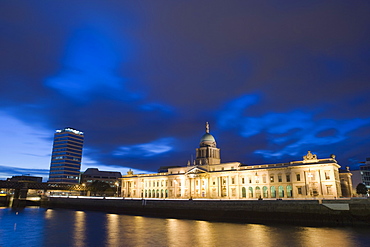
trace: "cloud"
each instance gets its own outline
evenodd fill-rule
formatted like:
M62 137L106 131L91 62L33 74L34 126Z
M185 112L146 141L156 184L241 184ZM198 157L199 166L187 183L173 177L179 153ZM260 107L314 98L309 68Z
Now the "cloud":
M150 157L155 156L166 153L172 150L173 148L174 139L172 138L162 138L157 140L156 140L149 143L139 144L128 146L122 146L117 149L118 150L113 151L113 155L117 156L130 157L141 157L139 156Z
M112 98L117 100L128 101L136 100L141 97L136 93L130 92L125 89L125 82L123 78L117 74L117 70L122 62L117 49L115 49L113 40L105 34L96 29L89 28L75 31L67 45L62 65L62 69L60 73L45 80L45 85L54 89L74 100L83 102L90 101L95 97L103 96L107 98Z
M49 169L26 168L17 167L5 166L4 166L0 165L0 177L6 179L4 178L9 178L13 176L17 176L26 175L43 177L43 181L46 182L48 178L49 174Z
M262 156L267 160L280 159L286 156L297 156L312 148L320 149L321 146L331 147L334 144L340 143L345 146L347 141L351 136L352 132L370 125L370 118L340 119L334 119L316 118L314 111L310 112L301 110L296 110L288 112L272 113L267 113L261 112L260 116L254 117L248 116L248 111L251 106L251 102L257 102L249 100L255 97L248 95L244 95L226 104L225 109L219 114L219 123L223 128L233 127L242 137L247 138L262 134L267 138L269 149L263 149L255 150L254 153Z

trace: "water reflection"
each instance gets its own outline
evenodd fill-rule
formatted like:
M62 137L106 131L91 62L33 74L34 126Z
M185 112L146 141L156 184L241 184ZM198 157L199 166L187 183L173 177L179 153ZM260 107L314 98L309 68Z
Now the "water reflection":
M81 211L76 211L74 217L74 222L73 241L76 245L77 246L85 246L86 231L85 212Z
M318 229L316 228L302 227L302 229L299 233L299 237L304 245L302 246L320 246L324 243L329 243L333 246L355 246L359 244L353 237L355 233L350 229L344 229L322 228Z
M107 214L107 235L108 233L107 240L107 246L120 246L120 233L121 229L119 223L119 215L115 214Z
M55 209L25 209L19 212L6 208L0 208L0 246L138 246L262 246L300 246L304 247L319 246L368 246L370 241L370 228L328 228L284 226L271 226L255 224L240 224L174 219L167 219L110 214L99 212L79 211Z

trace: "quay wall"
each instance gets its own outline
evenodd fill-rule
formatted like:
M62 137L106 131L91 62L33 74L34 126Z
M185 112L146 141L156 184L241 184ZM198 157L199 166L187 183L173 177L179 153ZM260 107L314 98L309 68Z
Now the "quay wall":
M144 199L102 198L98 199L90 198L80 198L51 197L41 203L43 207L52 208L67 208L79 210L97 210L112 213L157 217L190 219L214 221L220 221L250 223L266 223L291 224L313 226L370 226L370 200L366 199L350 200L162 200Z

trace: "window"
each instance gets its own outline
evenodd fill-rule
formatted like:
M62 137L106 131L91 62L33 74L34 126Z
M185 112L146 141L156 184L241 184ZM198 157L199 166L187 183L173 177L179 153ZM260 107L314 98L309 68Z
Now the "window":
M263 183L266 183L266 176L263 176Z
M233 177L231 180L232 185L233 184L235 184L235 179Z
M271 175L270 178L270 182L274 182L274 175Z
M327 194L330 195L332 194L332 190L331 186L326 186Z
M244 184L245 183L245 179L243 177L242 179L242 184Z
M287 193L287 197L290 198L294 197L293 196L293 193L292 188L289 184L286 188Z
M247 178L249 179L249 183L252 183L252 181L251 177Z
M302 195L302 187L297 187L297 194Z
M328 180L330 179L329 171L325 171L325 179Z
M283 198L284 196L284 190L283 186L279 186L278 189L279 194L279 198Z
M268 197L268 189L265 185L263 188L263 197L266 198Z
M301 181L301 177L300 174L296 174L296 179L297 181Z
M282 182L282 175L278 175L278 182Z
M274 198L276 198L276 190L274 186L273 185L270 189L271 193L271 197Z
M288 173L286 176L286 182L290 182L290 175Z
M245 198L246 198L246 188L244 187L242 187L242 197Z

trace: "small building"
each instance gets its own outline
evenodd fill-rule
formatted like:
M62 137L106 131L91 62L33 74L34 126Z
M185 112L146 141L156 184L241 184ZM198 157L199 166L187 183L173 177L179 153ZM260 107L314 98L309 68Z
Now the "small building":
M22 175L20 176L12 176L12 178L8 178L7 181L18 182L31 182L42 183L42 177L32 176L26 175Z
M322 198L335 198L342 197L342 187L346 190L345 196L351 196L347 191L353 191L349 186L350 173L340 176L339 171L340 166L333 155L329 158L320 159L314 154L308 151L307 155L303 156L303 160L284 163L248 165L237 162L221 163L220 150L217 146L215 138L209 132L209 126L207 122L206 133L201 137L200 146L196 150L196 160L184 166L176 167L162 167L157 174L135 174L131 171L121 178L121 195L125 197L140 198L176 198L189 199L196 198L219 199L272 199L295 198L299 199ZM343 178L343 185L340 183Z
M89 185L96 181L100 181L108 183L111 187L117 187L117 183L122 176L121 172L111 171L101 171L100 172L98 168L88 168L85 172L81 174L81 184Z

